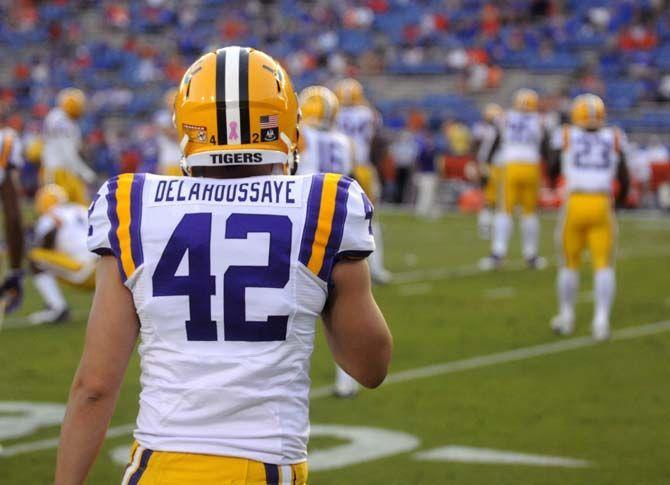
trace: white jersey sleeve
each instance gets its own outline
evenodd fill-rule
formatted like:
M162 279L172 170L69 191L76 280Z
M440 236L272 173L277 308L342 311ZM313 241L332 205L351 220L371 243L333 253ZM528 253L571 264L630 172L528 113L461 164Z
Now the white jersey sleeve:
M113 253L109 239L109 233L111 226L108 214L108 204L109 184L111 180L104 183L94 197L88 211L89 221L87 244L89 251L101 255L111 255Z
M140 233L143 208L142 203L145 174L129 174L120 175L109 180L96 195L89 209L89 223L87 244L88 250L100 255L113 255L117 259L122 280L126 282L143 263L143 252Z
M355 258L366 257L375 250L375 244L372 232L373 205L363 191L358 182L352 180L348 190L347 213L345 223L345 228L342 243L339 251L338 258L348 257Z

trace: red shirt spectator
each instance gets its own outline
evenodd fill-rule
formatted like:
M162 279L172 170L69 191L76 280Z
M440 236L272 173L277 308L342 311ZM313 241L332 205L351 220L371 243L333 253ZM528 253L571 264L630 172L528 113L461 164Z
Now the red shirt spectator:
M649 50L654 48L658 42L656 35L651 29L641 25L635 25L629 27L622 32L619 39L619 45L621 49L626 51L639 50Z

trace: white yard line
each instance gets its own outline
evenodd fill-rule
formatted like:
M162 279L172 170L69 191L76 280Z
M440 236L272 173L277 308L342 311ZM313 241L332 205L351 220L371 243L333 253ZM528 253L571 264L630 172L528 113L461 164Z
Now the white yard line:
M402 296L413 296L422 295L428 293L433 287L433 285L429 283L417 283L415 284L410 284L399 286L398 293Z
M591 338L584 336L502 352L431 365L397 372L388 376L383 386L405 382L423 378L452 374L469 370L479 369L503 363L516 362L536 357L556 354L575 349L603 345L596 342ZM670 320L616 330L612 334L612 341L622 341L661 333L670 331ZM0 457L10 457L15 455L54 448L58 447L58 439L54 438L7 446L0 450ZM129 435L134 428L133 424L111 427L107 433L107 438L112 438ZM314 400L332 395L332 386L323 386L313 389L310 393L310 398Z
M575 349L600 345L589 336L571 338L550 343L526 347L504 352L469 358L400 371L389 375L382 386L423 378L456 373L468 370L478 369L502 363L515 362L542 356L556 354ZM615 330L612 334L612 341L626 340L670 331L670 320ZM323 386L312 390L309 396L313 399L325 397L332 393L332 386Z
M572 458L513 452L493 449L454 445L451 445L414 454L416 460L431 461L466 463L501 464L510 465L524 465L529 466L552 467L582 468L592 466L591 462Z
M394 273L390 285L401 285L461 278L470 276L483 275L491 273L480 269L477 264L473 263L468 265L422 269ZM670 255L670 246L664 245L652 245L652 246L618 251L617 260L620 261L658 256ZM514 271L522 271L527 270L526 263L522 260L508 260L498 272L502 273ZM557 265L558 258L548 258L549 268Z

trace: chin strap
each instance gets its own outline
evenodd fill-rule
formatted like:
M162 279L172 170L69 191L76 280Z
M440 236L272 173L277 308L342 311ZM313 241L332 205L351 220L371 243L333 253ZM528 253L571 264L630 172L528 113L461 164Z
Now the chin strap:
M187 164L186 158L184 154L185 152L186 146L189 140L188 136L184 135L179 145L180 150L182 155L180 162L180 166L183 176L191 176L191 171ZM174 114L173 116L173 123L174 121Z
M283 132L281 132L279 137L282 142L286 145L287 149L287 160L288 174L295 175L297 171L299 162L299 155L296 146L292 144L290 138Z

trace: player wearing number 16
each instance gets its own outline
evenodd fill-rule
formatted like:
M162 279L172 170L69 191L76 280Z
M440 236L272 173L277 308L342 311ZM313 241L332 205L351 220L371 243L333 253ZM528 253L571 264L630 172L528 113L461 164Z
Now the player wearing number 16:
M629 183L625 157L627 144L624 133L617 128L605 126L605 105L599 97L592 94L584 94L575 98L572 108L572 124L565 126L554 134L552 142L554 153L551 174L553 179L562 171L566 181L567 197L557 231L557 238L561 249L562 263L558 276L559 313L550 323L555 332L563 335L573 333L575 318L575 306L582 252L588 245L594 270L594 288L595 310L592 322L592 335L597 340L608 339L610 332L610 313L615 291L614 254L616 229L611 199L612 186L615 179L619 180L618 205L625 201Z
M83 355L74 379L60 441L56 479L58 485L83 483L104 439L127 364L138 336L142 375L134 446L122 479L123 484L306 483L310 360L317 316L322 315L328 342L338 364L366 387L377 387L386 376L392 345L389 329L371 294L366 258L375 248L371 232L372 206L357 183L340 174L296 175L299 112L297 98L288 75L274 59L252 48L228 47L203 55L185 73L175 100L175 122L184 156L182 166L188 178L125 173L102 186L90 209L89 249L101 255Z

